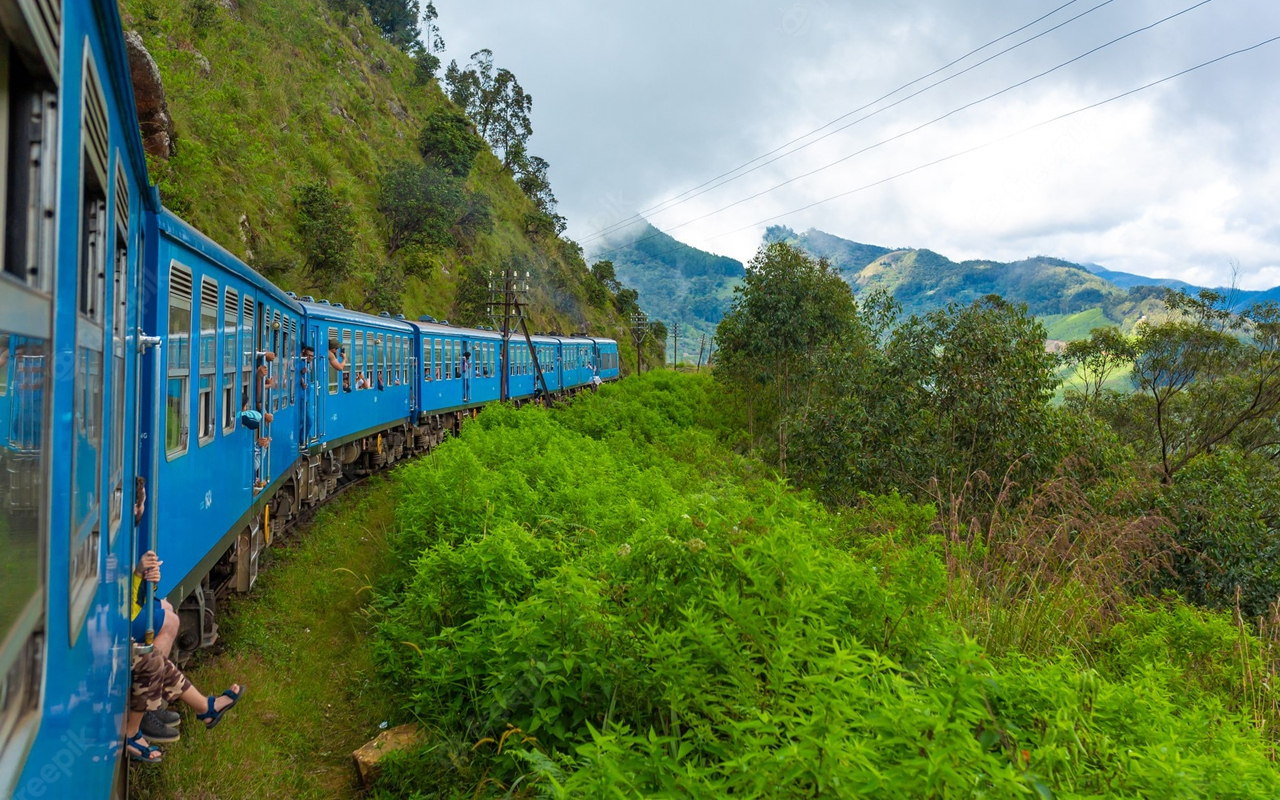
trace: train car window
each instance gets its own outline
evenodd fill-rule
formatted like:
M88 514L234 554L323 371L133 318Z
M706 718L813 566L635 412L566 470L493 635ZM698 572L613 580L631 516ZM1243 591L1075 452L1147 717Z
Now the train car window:
M190 341L192 325L192 276L191 271L174 263L170 271L169 299L167 383L166 392L166 453L170 460L181 455L187 451L189 425L188 380L190 372Z
M279 369L280 377L278 391L280 403L286 407L291 406L293 402L293 389L294 385L293 374L293 331L291 319L287 315L282 318L282 329L281 334L282 348L278 363L281 365Z
M246 295L242 301L242 309L240 335L241 357L240 374L241 384L240 411L249 410L252 401L251 392L251 382L254 371L254 332L256 327L255 304L252 296Z
M115 196L111 340L111 396L112 423L110 427L110 479L109 536L112 544L123 520L124 492L123 478L124 462L125 394L125 346L128 304L129 186L123 166L117 154L115 176Z
M223 349L222 404L222 427L224 434L234 431L237 423L237 406L235 400L235 394L238 377L237 317L240 312L238 292L229 288L225 290L222 312Z
M348 329L343 329L342 334L342 346L341 350L345 365L342 378L343 386L343 391L352 391L352 385L355 355L352 345L352 332Z
M57 160L57 91L49 73L31 69L28 62L18 56L7 37L0 33L0 57L3 61L3 86L8 123L0 126L4 144L5 168L0 171L5 183L2 195L5 221L3 240L3 271L34 289L47 293L52 287L57 215L55 211Z
M365 361L365 332L359 329L355 334L354 358L355 376L355 383L353 388L361 391L364 387Z
M47 4L54 18L32 14L33 6L6 3L5 26L0 31L0 179L0 214L5 222L0 249L0 309L20 304L23 315L0 312L0 393L6 418L0 429L0 473L7 483L0 509L0 537L4 577L0 581L0 798L9 796L20 773L25 752L38 727L44 677L46 584L48 572L48 490L45 481L50 454L46 443L48 386L52 303L26 290L48 295L52 289L57 218L55 211L58 139L56 78L59 62L61 4L55 0ZM25 60L17 54L19 47L29 53L38 53L44 58ZM24 11L32 25L25 30ZM10 34L24 41L9 41Z
M201 282L198 351L197 433L198 445L203 446L214 438L216 422L215 394L217 351L217 330L218 288L216 282L206 276Z
M385 365L385 345L383 335L376 335L373 339L373 360L374 386L379 379L383 381L384 387L386 382Z
M278 310L273 312L271 330L269 334L270 348L276 357L276 361L269 363L269 376L274 379L272 388L269 394L271 401L269 407L278 412L281 406L281 398L284 393L280 387L280 379L283 372L283 367L281 343L282 336L281 315Z
M86 49L84 64L80 129L81 147L79 225L76 271L77 278L74 409L72 423L72 465L69 592L70 638L74 643L96 590L100 568L100 481L102 469L106 295L109 232L107 218L108 131L106 105L94 62Z
M285 357L289 368L288 393L287 403L292 407L297 404L297 392L299 381L298 372L299 368L298 355L301 344L297 331L297 318L288 317L289 344L285 350Z
M436 380L440 380L444 377L443 365L442 340L437 338L433 340L434 346L434 371Z
M323 355L325 359L328 378L328 389L330 394L335 394L339 391L340 371L334 368L329 359L341 360L336 351L340 347L337 330L329 326L327 330L326 351Z

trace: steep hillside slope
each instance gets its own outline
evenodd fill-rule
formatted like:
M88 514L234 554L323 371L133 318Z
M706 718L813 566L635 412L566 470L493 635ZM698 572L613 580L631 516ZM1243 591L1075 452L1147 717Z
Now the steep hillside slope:
M452 224L452 245L406 248L389 257L387 229L378 207L378 176L398 159L421 162L417 142L424 120L449 103L434 81L416 83L411 59L382 39L364 11L342 14L323 0L121 0L126 29L136 30L158 67L173 125L173 154L150 161L165 203L277 283L300 294L320 294L369 311L400 310L413 316L424 313L470 323L483 321L487 275L508 263L533 274L534 328L567 331L587 330L626 339L619 313L595 285L577 246L534 224L537 209L486 147L465 179L466 208ZM299 226L298 189L319 183L330 188L337 204L350 209L350 233L354 238L350 274L332 286L307 269Z

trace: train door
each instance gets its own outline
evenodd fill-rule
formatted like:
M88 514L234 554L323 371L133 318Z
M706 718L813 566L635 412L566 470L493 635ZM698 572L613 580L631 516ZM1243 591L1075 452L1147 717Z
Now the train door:
M306 372L306 385L302 392L302 437L300 441L307 446L314 444L320 438L323 421L325 392L321 390L327 376L327 342L319 342L319 328L309 327L304 328L307 332L306 344L310 347L312 355L309 360L304 360L303 368Z

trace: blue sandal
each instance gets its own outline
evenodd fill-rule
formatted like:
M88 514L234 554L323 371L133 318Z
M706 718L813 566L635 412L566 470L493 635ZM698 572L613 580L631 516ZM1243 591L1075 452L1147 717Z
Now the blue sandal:
M142 744L143 734L139 732L126 740L126 750L129 759L140 763L153 764L159 764L163 759L163 754L159 747L149 744Z
M212 729L220 722L223 715L236 705L245 691L245 687L241 686L239 692L228 689L218 696L212 696L207 697L208 705L208 712L196 715L197 719L205 723L206 729ZM216 699L220 696L227 696L233 701L222 709L215 709Z

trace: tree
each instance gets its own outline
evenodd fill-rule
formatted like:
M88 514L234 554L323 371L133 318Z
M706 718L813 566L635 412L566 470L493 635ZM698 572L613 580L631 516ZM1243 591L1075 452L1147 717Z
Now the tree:
M521 171L517 177L516 182L528 197L533 201L540 211L549 216L555 216L557 201L551 189L547 173L549 168L548 162L538 156L533 156L525 161L520 165Z
M747 398L749 419L754 417L756 395L768 396L777 435L778 462L785 474L787 453L788 426L787 415L809 401L813 388L814 365L820 353L851 330L856 321L856 306L851 289L825 259L815 260L799 249L780 241L763 245L749 264L743 283L736 288L733 305L717 329L723 376Z
M324 180L317 180L295 188L293 195L296 229L300 239L304 269L318 288L329 289L352 271L355 240L354 231L355 221L351 204L340 198Z
M501 157L508 170L516 172L519 160L525 155L525 146L532 132L530 117L533 100L522 88L513 73L505 69L494 69L492 51L484 49L472 54L470 67L460 68L455 60L451 62L445 73L444 80L450 99L467 114L475 124L479 134Z
M1152 443L1165 483L1195 458L1228 443L1235 444L1247 453L1256 451L1271 452L1280 447L1273 436L1280 413L1280 308L1273 302L1255 306L1237 314L1231 311L1223 294L1205 289L1194 296L1170 290L1165 297L1170 319L1157 325L1143 325L1138 332L1132 380L1136 391L1131 402L1147 426L1147 441Z
M1081 394L1083 401L1087 404L1100 398L1106 381L1119 369L1134 360L1135 349L1131 340L1123 335L1115 325L1092 330L1089 339L1069 342L1065 348L1064 360L1075 368L1083 383Z
M421 32L418 24L419 14L419 5L417 0L365 0L374 24L378 27L384 39L407 53L421 46L418 42Z
M615 266L611 260L601 260L593 264L590 269L591 273L597 282L604 286L609 292L616 293L620 287L617 278Z
M384 311L395 313L399 309L406 282L404 272L389 263L384 262L376 266L373 271L366 275L363 310L373 313Z
M471 123L460 110L447 106L435 108L425 121L418 140L419 151L426 162L445 170L455 177L464 178L469 174L476 157L485 144L478 138Z
M437 24L438 14L432 0L428 0L422 15L423 40L427 43L419 46L414 54L415 70L415 82L423 86L434 78L441 63L440 55L445 51L445 44Z
M442 169L432 165L421 165L405 159L394 163L379 176L378 210L382 213L387 224L387 255L393 255L404 246L412 244L428 247L448 247L454 243L451 229L463 208L463 192L461 182Z

